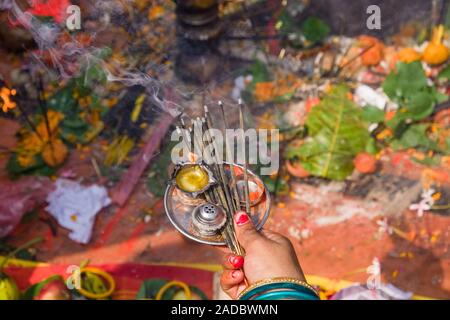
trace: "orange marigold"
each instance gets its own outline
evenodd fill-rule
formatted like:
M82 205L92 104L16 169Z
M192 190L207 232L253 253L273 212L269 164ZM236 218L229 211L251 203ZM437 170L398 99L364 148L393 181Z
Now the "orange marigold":
M273 82L260 82L255 84L254 94L257 101L262 102L266 102L272 100L274 96L274 91L275 87Z
M376 38L370 36L364 35L359 37L359 45L364 49L371 47L367 51L362 54L361 59L363 65L368 66L373 66L379 64L383 58L384 52L384 47L383 43Z

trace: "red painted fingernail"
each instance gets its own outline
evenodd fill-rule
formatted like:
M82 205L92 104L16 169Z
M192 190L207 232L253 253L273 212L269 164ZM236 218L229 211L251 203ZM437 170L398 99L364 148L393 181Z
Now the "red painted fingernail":
M230 256L229 260L231 264L232 264L234 268L239 269L244 265L244 258L241 256Z
M247 214L245 212L241 211L239 212L237 212L234 217L236 224L239 226L246 224L248 221L249 223L249 218Z
M240 272L239 270L235 270L231 272L231 276L234 280L235 279L239 277Z

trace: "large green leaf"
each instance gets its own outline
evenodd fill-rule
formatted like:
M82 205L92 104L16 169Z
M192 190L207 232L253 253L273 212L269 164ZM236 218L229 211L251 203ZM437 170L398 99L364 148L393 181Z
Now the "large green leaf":
M306 124L309 136L301 146L293 149L288 147L287 156L295 156L299 158L304 168L314 175L332 179L341 180L345 179L353 170L353 158L358 153L365 150L369 137L369 133L367 129L367 124L363 121L361 108L360 108L347 98L348 87L342 85L336 87L323 99L321 103L314 107L308 117Z
M403 103L411 96L427 88L427 78L420 62L416 61L411 63L397 63L397 72L391 72L386 78L382 85L384 92L393 100L399 103Z

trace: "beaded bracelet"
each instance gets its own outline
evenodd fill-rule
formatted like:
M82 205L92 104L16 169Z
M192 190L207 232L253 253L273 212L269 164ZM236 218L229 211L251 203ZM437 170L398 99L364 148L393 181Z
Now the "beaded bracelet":
M306 283L297 279L284 277L268 279L259 281L250 286L241 293L238 298L240 300L257 300L280 299L290 299L315 300L319 299L318 295L312 287Z

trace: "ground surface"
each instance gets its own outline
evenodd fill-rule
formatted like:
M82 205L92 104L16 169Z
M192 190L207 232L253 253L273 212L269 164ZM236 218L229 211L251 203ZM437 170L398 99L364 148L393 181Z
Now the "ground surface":
M276 199L266 227L282 233L292 240L305 273L337 279L364 282L370 277L366 270L375 257L380 261L383 281L392 283L404 290L437 298L450 298L450 211L426 212L422 218L407 208L419 199L424 178L437 172L443 204L450 201L450 170L442 168L429 169L412 162L406 154L387 154L381 158L381 168L376 175L352 177L347 183L331 183L315 179L291 180L292 191L289 195ZM121 208L112 206L102 211L97 218L92 239L88 245L77 244L68 238L68 231L61 228L42 209L38 216L19 226L8 240L10 244L18 245L38 235L45 237L45 241L39 245L36 256L38 260L56 264L77 264L87 259L96 264L133 262L140 263L163 262L198 263L219 264L223 254L214 247L197 244L188 240L175 230L166 217L161 199L157 199L148 193L143 179L125 206ZM109 177L98 177L91 162L92 147L84 150L74 150L61 172L70 169L78 179L85 183L105 183ZM14 122L0 118L0 146L9 149L16 145L14 134L20 127ZM121 28L110 28L96 40L110 45L112 38L118 41L117 48L122 52L128 37ZM8 59L0 59L0 72L9 83L11 69L20 66L20 58ZM228 95L229 89L216 88L209 98L213 101ZM0 179L7 179L5 167L6 157L0 158ZM391 233L381 230L379 222L385 218L390 226L395 228ZM172 37L155 33L156 44ZM152 31L142 28L144 35L154 35ZM150 220L144 221L145 215L150 215ZM0 52L0 56L6 56L5 52Z

